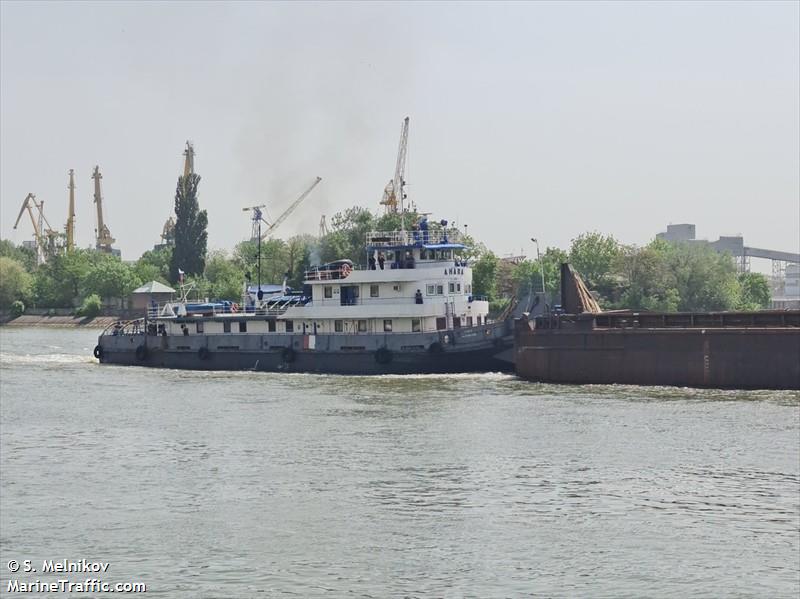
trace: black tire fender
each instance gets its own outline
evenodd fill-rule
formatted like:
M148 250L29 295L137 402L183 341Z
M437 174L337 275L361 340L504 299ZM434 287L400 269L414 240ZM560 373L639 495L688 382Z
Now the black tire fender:
M392 360L392 353L389 349L385 347L380 347L375 353L375 359L377 363L382 364L389 364Z
M103 350L102 346L98 344L94 347L93 354L96 359L101 359L103 355Z
M198 358L201 360L206 360L210 358L211 357L211 353L207 347L203 346L198 349Z
M296 353L294 349L290 347L287 347L282 350L282 358L285 363L291 363L295 361L296 357Z
M136 347L135 356L138 361L145 361L148 355L148 351L147 347L143 344Z

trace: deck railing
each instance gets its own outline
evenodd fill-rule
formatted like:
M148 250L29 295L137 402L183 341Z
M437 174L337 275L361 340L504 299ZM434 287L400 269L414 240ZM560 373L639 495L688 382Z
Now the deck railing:
M366 245L370 247L391 247L417 245L434 245L452 243L461 243L461 237L460 232L453 230L448 231L442 230L435 230L425 231L415 230L413 231L372 231L366 234Z

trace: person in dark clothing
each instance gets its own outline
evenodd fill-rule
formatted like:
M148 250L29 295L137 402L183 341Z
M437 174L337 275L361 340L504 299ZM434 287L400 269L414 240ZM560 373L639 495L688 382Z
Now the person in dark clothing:
M373 255L371 255L368 260L369 264L369 269L372 270L376 270L376 261Z
M381 251L378 256L378 260L379 266L381 270L384 270L385 257L383 253Z
M416 304L423 304L423 297L420 289L416 290L415 299Z

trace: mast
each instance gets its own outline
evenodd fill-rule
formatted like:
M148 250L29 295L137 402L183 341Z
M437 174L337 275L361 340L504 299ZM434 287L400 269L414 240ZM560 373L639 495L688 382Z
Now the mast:
M70 168L69 173L69 197L68 216L66 226L66 249L68 253L74 250L75 200L74 191L75 193L74 170Z

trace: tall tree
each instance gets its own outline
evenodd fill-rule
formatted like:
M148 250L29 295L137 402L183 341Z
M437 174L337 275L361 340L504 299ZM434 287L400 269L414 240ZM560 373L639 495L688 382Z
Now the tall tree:
M207 214L205 210L200 210L197 198L197 190L201 177L191 172L187 177L181 176L178 180L175 199L176 222L175 227L175 244L170 264L170 276L172 281L178 281L180 269L188 275L202 275L204 271L207 248Z

